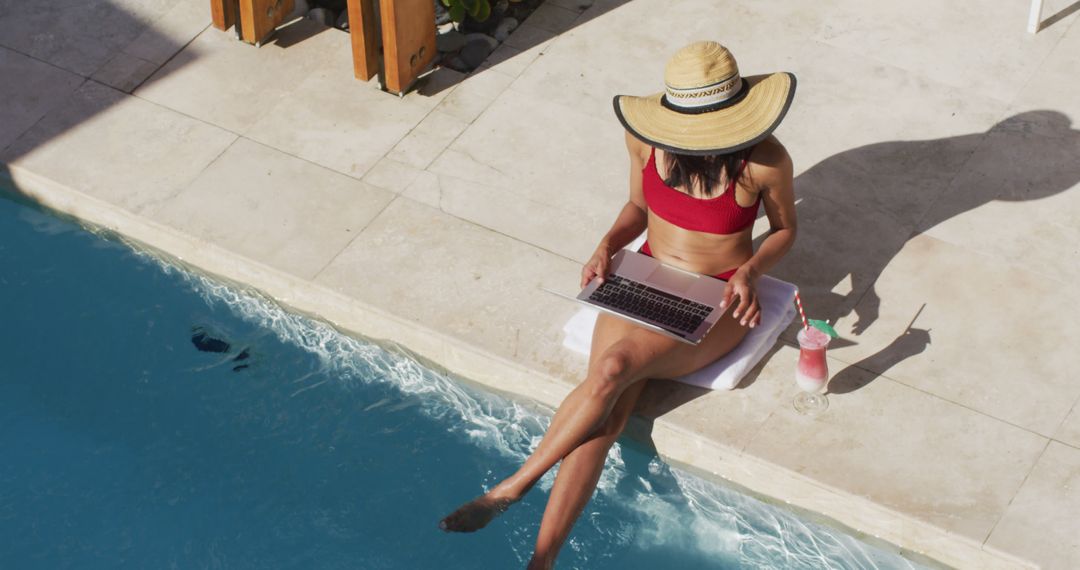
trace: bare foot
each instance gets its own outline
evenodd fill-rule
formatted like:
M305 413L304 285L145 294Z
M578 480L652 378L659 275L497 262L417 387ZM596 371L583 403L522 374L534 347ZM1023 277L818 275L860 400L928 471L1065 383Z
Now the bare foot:
M506 511L515 500L508 498L483 495L462 506L440 521L439 527L446 532L474 532L484 527L497 516Z

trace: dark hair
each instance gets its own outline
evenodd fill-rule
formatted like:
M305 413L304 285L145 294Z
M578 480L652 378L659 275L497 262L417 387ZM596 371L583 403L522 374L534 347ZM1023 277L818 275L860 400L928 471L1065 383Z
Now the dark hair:
M667 173L664 183L673 188L685 188L690 195L696 195L699 187L706 199L722 193L723 189L719 187L722 180L728 177L738 177L744 173L739 169L745 159L747 162L754 146L730 153L700 156L687 155L669 151L664 152L664 162Z

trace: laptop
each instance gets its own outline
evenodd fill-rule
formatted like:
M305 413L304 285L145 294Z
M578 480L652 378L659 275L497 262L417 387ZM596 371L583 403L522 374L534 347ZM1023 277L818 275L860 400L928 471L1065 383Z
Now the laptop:
M726 281L672 267L644 254L624 249L615 254L609 266L609 274L601 283L595 278L577 295L576 300L688 344L697 345L720 319L726 311L718 309L726 286Z

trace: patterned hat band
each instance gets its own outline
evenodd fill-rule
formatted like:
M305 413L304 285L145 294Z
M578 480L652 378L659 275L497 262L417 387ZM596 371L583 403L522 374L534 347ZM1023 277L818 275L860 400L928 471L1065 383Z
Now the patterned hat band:
M738 73L718 82L701 87L684 89L667 86L665 93L661 99L661 103L664 107L674 111L686 114L695 114L709 112L726 107L738 102L746 95L748 85Z

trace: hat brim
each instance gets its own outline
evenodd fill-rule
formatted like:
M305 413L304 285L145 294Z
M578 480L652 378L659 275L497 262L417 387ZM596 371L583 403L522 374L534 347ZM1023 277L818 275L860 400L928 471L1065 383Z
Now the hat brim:
M688 114L669 109L661 104L662 93L644 97L616 96L613 103L617 117L626 129L652 146L682 154L703 155L730 153L753 146L766 138L777 128L789 109L795 92L796 80L794 74L782 72L773 74L744 77L749 86L744 98L731 106L701 114Z

